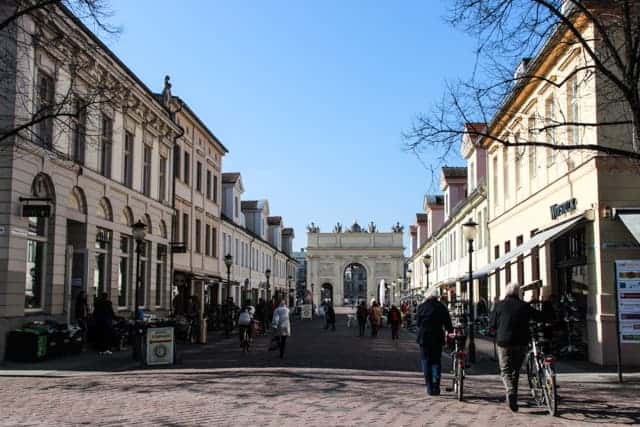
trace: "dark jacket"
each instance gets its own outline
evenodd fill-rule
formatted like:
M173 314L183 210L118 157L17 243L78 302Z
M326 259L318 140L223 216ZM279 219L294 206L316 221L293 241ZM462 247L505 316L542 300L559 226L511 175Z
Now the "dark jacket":
M330 305L328 305L326 309L326 314L327 322L330 323L335 323L335 312L334 308Z
M360 305L357 310L357 316L358 320L365 321L366 321L368 314L368 309L364 306Z
M529 325L530 320L534 319L538 320L540 316L536 310L516 296L507 296L505 299L498 303L491 314L490 323L490 327L496 331L496 343L501 346L524 346L528 344L530 338Z
M97 325L106 326L111 327L115 314L113 310L111 301L107 299L99 298L96 301L94 309L94 317Z
M417 324L419 328L416 341L422 346L444 345L444 330L452 331L453 328L450 316L446 307L434 298L430 298L418 306L417 313Z

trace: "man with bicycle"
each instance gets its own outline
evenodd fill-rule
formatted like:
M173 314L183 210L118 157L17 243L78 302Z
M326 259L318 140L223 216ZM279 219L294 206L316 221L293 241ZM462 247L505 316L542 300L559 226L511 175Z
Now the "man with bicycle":
M518 389L519 373L526 355L530 338L529 324L532 319L538 320L540 316L536 310L520 299L520 286L515 283L511 283L506 286L504 299L498 303L491 314L490 327L496 334L497 350L500 370L507 396L507 402L510 409L514 412L518 411L517 395Z
M447 308L437 300L438 292L438 288L428 288L424 302L417 308L417 324L418 328L417 341L420 347L421 353L421 363L424 376L427 394L431 396L436 396L440 394L441 362L441 355L444 342L444 331L453 331L453 325Z
M246 339L250 341L253 337L252 330L252 326L255 310L255 309L251 304L249 300L246 300L243 306L240 311L238 319L240 345L242 348L244 341L246 332Z

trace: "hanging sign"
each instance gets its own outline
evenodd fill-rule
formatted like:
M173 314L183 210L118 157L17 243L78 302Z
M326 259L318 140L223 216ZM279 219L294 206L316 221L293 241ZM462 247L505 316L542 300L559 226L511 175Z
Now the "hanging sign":
M22 205L22 217L27 217L46 218L50 216L51 209L50 205Z

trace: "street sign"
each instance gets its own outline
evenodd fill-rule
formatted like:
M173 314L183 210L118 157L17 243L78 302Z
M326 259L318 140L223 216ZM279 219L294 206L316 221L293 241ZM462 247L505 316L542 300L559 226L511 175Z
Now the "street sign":
M620 342L640 344L640 260L626 260L622 261L618 260L616 263L616 284L619 330Z
M22 210L22 217L31 217L46 218L50 216L51 209L50 205L23 205Z

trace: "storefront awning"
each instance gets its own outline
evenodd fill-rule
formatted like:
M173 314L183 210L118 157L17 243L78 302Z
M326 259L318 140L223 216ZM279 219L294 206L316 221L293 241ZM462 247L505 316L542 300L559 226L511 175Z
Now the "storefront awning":
M436 284L435 287L440 288L450 287L453 286L457 283L457 279L453 278L455 279L451 279L445 280Z
M635 209L616 209L616 214L618 218L622 221L630 232L640 244L640 208Z
M480 268L473 273L473 278L480 278L489 274L493 271L501 267L511 260L528 253L536 246L540 246L547 242L551 241L558 237L585 218L581 215L581 216L571 219L555 226L540 232L524 243L496 260Z

